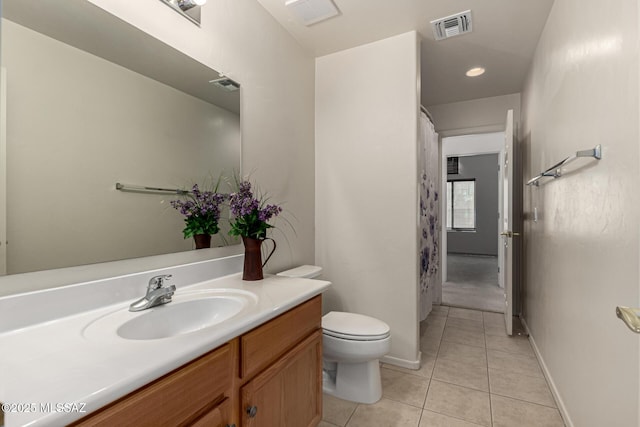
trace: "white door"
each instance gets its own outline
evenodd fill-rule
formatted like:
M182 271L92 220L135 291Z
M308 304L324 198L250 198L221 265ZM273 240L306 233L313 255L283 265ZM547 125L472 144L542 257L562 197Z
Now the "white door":
M515 155L513 111L508 109L505 128L505 145L504 150L503 163L501 169L501 177L503 185L503 193L502 226L500 229L501 243L503 254L503 267L500 272L501 277L501 281L504 285L504 297L505 301L504 310L506 331L508 335L512 335L513 331L513 294L514 268L514 250L516 247L513 240L519 235L513 232L514 226L514 178L517 171L514 170L517 164Z

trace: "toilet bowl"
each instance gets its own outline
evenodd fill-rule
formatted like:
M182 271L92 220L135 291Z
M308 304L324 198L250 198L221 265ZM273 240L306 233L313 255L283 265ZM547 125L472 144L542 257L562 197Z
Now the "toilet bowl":
M382 396L382 392L379 359L389 352L391 342L389 326L380 320L360 314L333 311L325 314L322 319L323 339L323 389L324 393L346 400L369 404L377 402ZM308 278L313 278L320 275L322 267L306 265L278 273L279 276Z

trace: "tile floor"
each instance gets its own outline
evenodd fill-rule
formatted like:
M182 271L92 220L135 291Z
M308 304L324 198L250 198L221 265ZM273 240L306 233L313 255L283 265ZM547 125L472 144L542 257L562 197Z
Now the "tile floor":
M447 257L447 281L443 283L443 303L447 305L497 312L503 312L504 304L503 289L498 286L498 257L457 254L449 253Z
M383 364L381 368L383 387L383 398L374 405L357 404L325 395L323 417L320 427L472 427L477 426L500 427L558 427L565 426L527 338L520 336L506 337L502 314L434 305L433 311L421 325L422 367L416 371Z

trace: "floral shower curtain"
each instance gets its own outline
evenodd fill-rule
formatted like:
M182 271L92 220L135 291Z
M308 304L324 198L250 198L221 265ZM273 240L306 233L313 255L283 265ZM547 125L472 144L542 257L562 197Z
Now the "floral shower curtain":
M432 309L433 292L438 279L440 258L439 253L439 170L438 135L435 131L434 126L425 113L421 111L419 123L419 149L418 162L420 197L419 225L420 233L419 239L420 243L419 252L420 278L420 321L424 320Z

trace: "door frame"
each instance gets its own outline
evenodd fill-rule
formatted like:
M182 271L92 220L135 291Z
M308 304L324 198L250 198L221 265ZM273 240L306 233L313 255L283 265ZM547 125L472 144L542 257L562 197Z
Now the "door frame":
M441 167L441 218L440 261L441 279L434 293L434 303L442 305L442 285L447 279L447 243L446 214L447 156L467 156L489 154L498 154L498 160L501 165L504 158L504 127L482 129L474 128L468 129L469 134L462 130L451 132L442 132L440 139ZM498 221L502 218L502 183L499 179L499 193L497 209L500 213ZM503 270L501 250L498 254L499 267ZM472 138L480 138L480 141L470 142ZM495 240L499 243L498 235Z

